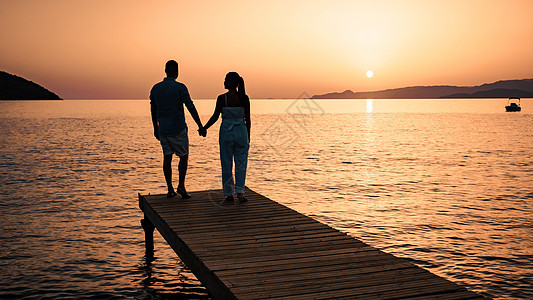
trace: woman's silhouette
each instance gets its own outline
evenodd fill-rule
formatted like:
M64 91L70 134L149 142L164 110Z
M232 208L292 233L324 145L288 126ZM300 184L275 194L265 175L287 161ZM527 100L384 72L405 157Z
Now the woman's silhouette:
M248 200L243 196L244 192L251 124L250 117L250 101L245 92L244 81L242 77L236 72L230 72L225 76L224 86L229 92L218 96L214 113L205 126L200 130L200 134L205 136L207 129L213 125L218 119L220 114L222 114L222 122L219 133L220 156L222 171L222 182L224 195L227 201L234 201L239 204ZM235 161L235 184L234 181L232 171L233 161ZM234 200L234 191L237 195L238 202Z

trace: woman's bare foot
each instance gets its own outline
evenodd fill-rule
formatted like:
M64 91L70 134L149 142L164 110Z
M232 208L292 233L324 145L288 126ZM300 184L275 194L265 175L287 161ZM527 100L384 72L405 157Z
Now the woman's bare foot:
M248 201L244 196L242 193L237 193L238 203L238 204L243 203Z

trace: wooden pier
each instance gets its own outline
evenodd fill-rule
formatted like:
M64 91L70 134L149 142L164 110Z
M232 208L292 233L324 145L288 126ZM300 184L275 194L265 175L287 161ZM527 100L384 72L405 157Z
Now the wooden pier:
M179 197L169 199L164 195L139 195L139 205L144 214L143 226L145 233L148 253L153 249L153 231L155 227L187 266L204 285L215 299L362 299L483 299L483 297L400 258L383 252L341 232L269 199L248 189L245 194L249 201L239 205L223 202L222 190L191 192L192 198L184 200Z

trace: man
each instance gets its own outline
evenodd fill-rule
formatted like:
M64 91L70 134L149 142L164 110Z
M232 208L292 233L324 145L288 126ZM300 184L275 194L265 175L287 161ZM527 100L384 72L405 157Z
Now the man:
M187 192L185 188L185 178L187 169L188 161L189 146L187 125L185 121L184 109L183 105L184 103L200 130L203 128L197 111L191 99L186 86L176 80L178 76L178 63L173 60L169 60L165 66L165 72L167 76L162 82L155 84L151 90L150 95L151 113L154 130L154 135L161 143L163 150L163 170L168 189L167 197L171 198L177 195L176 192L180 194L184 199L192 197ZM175 192L172 183L172 170L171 165L173 153L180 157L178 166L179 178L179 183Z

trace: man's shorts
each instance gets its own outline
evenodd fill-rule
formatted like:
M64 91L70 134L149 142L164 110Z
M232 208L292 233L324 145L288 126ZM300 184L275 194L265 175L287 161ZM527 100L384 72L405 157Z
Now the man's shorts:
M174 153L178 156L183 156L188 155L189 151L188 131L186 127L181 133L175 136L160 136L160 142L162 146L164 155L170 155Z

